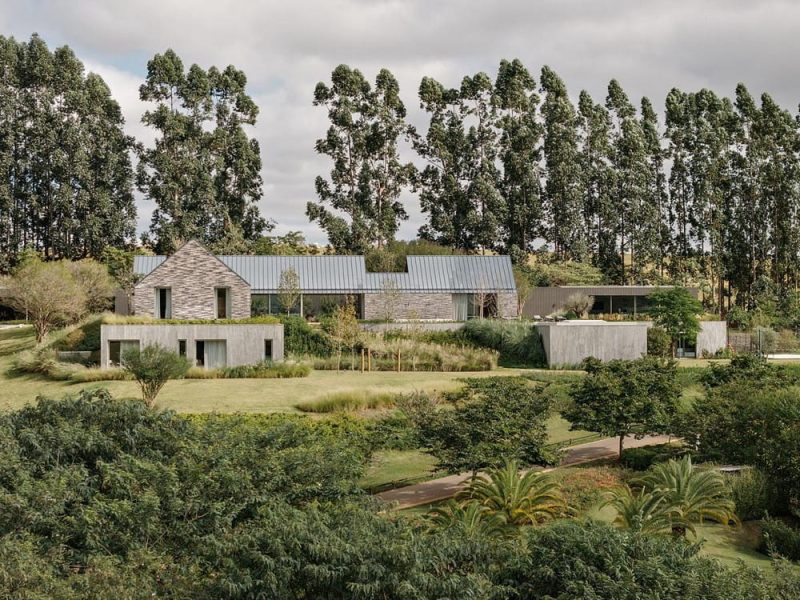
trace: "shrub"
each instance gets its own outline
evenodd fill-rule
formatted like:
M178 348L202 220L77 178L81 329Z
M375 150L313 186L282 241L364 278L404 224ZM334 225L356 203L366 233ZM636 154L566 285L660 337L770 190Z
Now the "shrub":
M418 448L420 444L418 433L410 419L400 411L395 411L384 417L368 421L374 449L397 450L410 450ZM396 397L395 403L403 402L403 397Z
M332 394L319 399L300 403L296 407L303 412L320 413L349 412L362 410L393 407L395 403L396 395L384 392L375 392L367 390L357 390Z
M71 374L70 381L77 383L85 383L101 381L124 380L129 380L133 379L132 375L128 372L121 368L108 368L104 369L98 368L91 368L87 369L79 370Z
M628 472L618 468L604 467L585 467L561 469L554 471L554 475L560 483L562 491L569 507L578 513L584 513L600 503L608 491L620 487L625 481Z
M647 471L653 464L667 461L681 456L686 453L686 449L679 445L671 444L658 444L660 445L645 446L637 448L631 448L623 450L621 461L623 466L635 471Z
M309 375L311 371L311 367L307 364L301 363L263 361L254 365L244 365L232 367L226 367L220 370L222 378L256 378L260 379L305 377Z
M538 367L545 367L547 363L541 338L535 327L528 323L516 321L503 321L484 319L467 321L463 329L464 336L480 347L489 348L499 352L501 362L507 365L516 364L521 366Z
M648 355L664 358L670 357L672 349L672 341L667 331L660 327L655 327L648 328L647 335L647 351Z
M284 316L279 320L284 326L284 337L285 351L290 354L323 357L331 357L334 352L334 346L329 336L319 329L311 327L303 317L297 316Z
M65 334L53 344L54 348L61 351L94 351L100 349L101 341L100 343L101 327L104 321L104 317L95 316L88 319L76 326Z
M776 553L787 559L794 560L800 560L800 530L790 525L784 521L770 517L766 517L762 522L762 540L759 549L762 553L769 554Z
M131 374L141 387L143 400L150 408L154 406L156 397L161 389L168 380L183 377L191 366L187 358L156 344L147 346L142 349L132 347L124 352L121 358L123 369Z
M736 506L736 513L742 521L760 519L767 514L774 514L780 510L780 506L775 494L771 493L774 485L769 481L762 471L754 468L744 469L741 473L731 475L725 478L730 490L730 495Z

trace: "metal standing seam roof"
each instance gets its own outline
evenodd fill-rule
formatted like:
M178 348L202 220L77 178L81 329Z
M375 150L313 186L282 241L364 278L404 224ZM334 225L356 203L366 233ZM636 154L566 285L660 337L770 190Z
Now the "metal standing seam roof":
M407 272L389 273L367 273L363 256L330 255L314 256L265 256L223 255L218 258L248 283L253 293L270 293L278 290L281 272L292 267L300 276L300 286L304 293L359 293L380 292L389 280L394 281L401 292L429 292L470 293L478 291L516 291L510 258L505 256L407 256ZM147 275L165 260L166 256L135 256L134 261L134 273L143 276Z

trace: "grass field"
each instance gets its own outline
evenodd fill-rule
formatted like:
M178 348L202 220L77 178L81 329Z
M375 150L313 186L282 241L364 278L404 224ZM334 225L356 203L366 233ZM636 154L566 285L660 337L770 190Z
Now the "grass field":
M309 377L290 379L240 379L180 380L168 382L158 397L158 406L186 413L202 412L295 412L297 403L338 393L360 390L399 393L455 389L461 384L456 380L467 377L483 377L497 375L514 375L529 371L514 369L500 369L490 372L379 372L365 373L355 372L313 371ZM33 347L33 330L29 328L0 329L0 410L13 410L33 401L39 395L58 397L77 392L82 389L107 388L116 397L139 397L138 385L131 381L110 381L82 384L45 380L37 376L11 376L8 372L15 353Z

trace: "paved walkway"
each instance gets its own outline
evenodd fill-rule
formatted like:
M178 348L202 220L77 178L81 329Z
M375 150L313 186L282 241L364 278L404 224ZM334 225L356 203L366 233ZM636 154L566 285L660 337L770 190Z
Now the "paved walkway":
M395 503L396 508L401 509L409 508L447 499L455 495L463 486L466 481L471 477L471 473L464 473L444 477L417 484L385 491L375 495L380 499L387 502ZM559 466L571 466L605 458L612 458L618 455L619 438L608 438L567 448ZM625 441L625 448L631 448L666 443L673 439L667 436L647 436L638 440L630 436Z

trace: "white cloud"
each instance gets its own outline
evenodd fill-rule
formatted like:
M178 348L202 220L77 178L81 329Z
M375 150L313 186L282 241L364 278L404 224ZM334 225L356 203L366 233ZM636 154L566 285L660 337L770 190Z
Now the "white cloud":
M138 87L145 75L147 58L171 46L186 62L205 66L234 64L248 75L250 90L262 111L254 132L261 144L265 195L261 205L265 215L278 221L280 232L299 228L313 241L324 241L324 235L306 221L304 204L314 196L313 178L330 170L329 161L313 152L314 141L327 128L324 110L310 105L314 85L342 61L360 69L370 78L384 65L397 75L412 122L424 128L426 116L419 111L416 93L421 76L431 75L454 87L463 76L483 69L493 75L500 59L518 57L535 73L546 63L560 73L575 96L582 87L602 101L609 78L618 78L634 102L646 94L660 107L670 88L696 89L706 87L731 95L737 82L744 81L755 95L767 91L793 112L800 97L800 38L794 31L800 20L800 3L784 0L676 0L658 3L635 0L523 0L496 2L481 0L323 0L250 2L183 0L30 0L0 0L0 28L22 39L38 31L51 47L69 43L88 68L104 76L123 108L129 133L148 143L153 135L139 123L144 106L138 101ZM401 235L412 236L423 220L414 197L407 195L411 220L401 228ZM140 202L140 226L146 225L152 207Z

